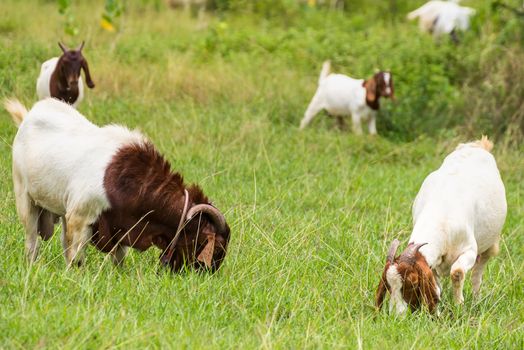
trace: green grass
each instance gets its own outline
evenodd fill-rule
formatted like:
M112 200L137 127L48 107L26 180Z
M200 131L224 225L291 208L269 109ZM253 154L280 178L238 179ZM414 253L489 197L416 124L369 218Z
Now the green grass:
M374 293L390 241L398 237L406 244L411 229L410 206L425 176L464 138L459 130L442 128L437 137L421 135L409 142L383 122L378 129L390 137L360 137L335 129L333 121L321 116L303 133L296 128L314 89L323 51L307 53L301 33L310 26L323 35L324 15L343 20L340 14L306 13L305 24L288 27L245 15L226 17L226 27L215 17L200 23L173 12L156 12L148 6L130 8L124 18L124 31L118 35L102 32L97 23L102 4L75 7L82 34L74 41L87 40L85 52L97 88L89 91L79 110L99 125L114 122L141 129L189 182L198 182L226 215L233 234L227 259L220 272L212 276L190 272L175 276L159 269L155 248L143 253L131 251L123 267L115 269L105 255L89 246L86 266L66 272L58 235L42 245L40 257L31 267L23 260L24 234L16 214L12 189L10 145L16 131L5 111L0 116L0 348L372 348L382 349L489 348L524 348L524 202L523 148L504 139L494 149L507 190L509 213L503 232L500 255L487 265L481 299L473 300L468 277L465 306L453 306L448 279L445 283L440 318L419 313L400 318L373 310ZM22 2L12 0L0 2L0 35L0 97L16 96L29 105L36 100L34 86L41 62L59 52L55 41L63 36L62 22L52 1ZM397 79L399 105L388 104L381 117L400 121L411 103L427 108L430 118L436 118L445 100L411 93L407 81ZM403 23L395 33L377 26L387 45L399 45L395 36L413 37L415 47L434 44L418 33L415 26ZM340 69L350 74L355 55L343 60L344 49L335 53ZM430 49L435 66L450 48L445 44ZM359 63L357 70L363 76L377 62ZM346 19L366 26L357 16ZM274 47L273 37L282 39L280 47ZM400 57L384 58L400 65ZM441 80L451 91L457 88Z

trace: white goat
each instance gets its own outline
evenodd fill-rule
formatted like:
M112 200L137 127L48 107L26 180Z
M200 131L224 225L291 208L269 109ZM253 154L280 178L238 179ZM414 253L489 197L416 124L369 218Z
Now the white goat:
M356 79L340 74L330 74L330 62L326 61L323 65L318 82L319 86L305 113L300 125L300 129L304 129L319 112L324 109L331 115L339 117L343 117L351 115L353 130L356 134L362 134L361 121L367 121L369 134L376 134L376 113L380 107L379 100L380 97L389 97L394 99L394 94L392 74L386 71L379 72L367 80L361 79Z
M489 258L497 254L500 235L506 216L507 208L504 185L501 179L496 162L490 151L493 145L486 137L478 141L459 145L456 150L446 157L441 167L426 178L414 202L413 209L414 228L408 246L400 256L395 258L398 240L392 243L382 277L377 290L377 307L381 307L386 290L390 291L391 299L390 307L398 313L403 313L407 308L416 309L425 304L431 311L435 310L441 292L438 277L450 274L455 303L463 303L463 286L466 273L473 268L472 282L474 295L479 293L484 267Z
M441 37L443 35L451 35L452 39L456 41L457 40L456 33L457 30L464 31L468 29L470 17L475 14L475 9L461 6L456 3L459 1L430 1L419 8L409 13L406 17L410 20L419 19L419 26L422 31L432 33L435 38Z

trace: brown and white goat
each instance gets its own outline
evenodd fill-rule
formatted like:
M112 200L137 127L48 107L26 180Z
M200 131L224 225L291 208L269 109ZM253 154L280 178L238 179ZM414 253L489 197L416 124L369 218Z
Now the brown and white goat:
M490 258L497 254L501 231L505 220L507 209L504 184L501 179L495 159L490 151L494 145L485 137L478 141L459 145L456 150L447 156L440 168L429 175L425 180L413 204L413 217L414 227L407 247L400 256L395 257L400 241L394 240L390 247L385 266L376 293L376 306L381 309L387 290L390 294L390 308L400 314L408 309L415 310L425 305L431 313L435 311L441 292L439 277L449 275L452 281L454 301L459 304L464 303L463 290L466 273L473 268L472 283L474 296L479 294L485 265Z
M304 129L321 110L326 110L329 114L338 118L339 122L343 124L343 117L351 116L352 120L353 131L357 134L362 134L361 122L367 122L369 133L373 135L377 134L376 125L376 116L380 106L380 97L395 99L392 74L388 71L381 71L376 73L370 78L366 80L360 79L356 79L340 74L330 74L330 62L326 61L323 65L320 75L316 92L305 113L300 125L300 129Z
M37 95L40 100L49 97L53 97L72 105L76 108L78 104L82 101L84 94L84 89L81 77L81 68L84 72L87 86L93 89L95 85L92 81L87 61L82 53L85 42L83 42L78 48L73 50L69 49L62 43L58 43L63 53L60 57L55 57L48 60L42 64L40 74L37 80Z
M127 247L132 247L142 251L154 245L162 250L161 262L177 272L184 266L217 270L225 257L230 235L230 230L223 215L210 202L197 185L186 186L181 175L170 170L170 165L141 133L116 125L99 127L91 123L71 106L60 101L49 98L35 104L29 113L18 101L8 101L5 106L19 126L13 145L13 179L18 213L26 232L26 253L31 262L36 258L39 244L38 234L45 240L53 235L53 216L62 217L62 241L67 265L83 263L84 247L90 240L100 250L111 253L114 263L119 264L124 257Z

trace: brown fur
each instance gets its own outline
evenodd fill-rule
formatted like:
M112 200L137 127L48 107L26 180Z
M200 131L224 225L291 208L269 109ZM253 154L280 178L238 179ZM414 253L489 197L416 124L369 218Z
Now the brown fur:
M74 51L61 46L63 53L60 57L50 79L50 91L51 97L59 99L67 103L72 104L76 101L79 95L78 82L80 78L80 72L83 68L86 80L86 83L89 88L94 88L95 85L91 78L87 61L82 54L82 48Z
M93 236L92 241L97 248L107 253L118 245L129 246L142 251L154 245L162 250L161 260L163 264L171 266L174 271L178 271L185 265L201 268L200 261L209 262L212 270L218 269L225 256L229 239L229 226L224 233L218 233L213 222L205 215L199 215L187 222L178 239L172 258L168 261L167 248L175 236L184 206L184 189L187 189L189 196L189 207L198 204L210 204L208 199L196 185L186 188L180 174L172 172L169 164L150 143L128 145L119 150L106 170L104 185L112 208L104 212L93 226ZM212 252L203 249L210 246L214 248ZM213 245L207 244L214 240Z
M386 93L386 88L387 88L384 77L384 72L378 72L372 77L364 81L363 86L366 90L366 103L371 109L376 110L380 109L380 105L379 101L380 97L389 97L394 99L394 95L393 78L390 72L390 83L391 93L389 94Z
M390 266L390 262L387 262L382 274L375 296L375 304L377 308L377 309L381 309L385 297L386 291L389 291L389 286L387 282L386 275L387 271Z
M402 292L403 298L413 311L417 310L424 306L432 313L435 312L439 298L437 294L437 284L432 271L421 253L417 252L413 258L407 258L403 252L399 257L395 258L393 264L396 265L398 272L402 278L403 282ZM375 304L378 309L382 307L386 292L391 290L386 278L386 273L391 264L387 262L377 288L375 299Z
M38 232L41 237L45 241L49 240L53 235L54 231L54 225L59 217L44 209L39 207L38 228Z

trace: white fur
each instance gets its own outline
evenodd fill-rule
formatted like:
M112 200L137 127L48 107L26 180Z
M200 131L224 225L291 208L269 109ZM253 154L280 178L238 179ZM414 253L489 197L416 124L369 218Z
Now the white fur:
M423 183L413 205L413 214L414 228L409 241L415 243L428 243L419 250L437 277L450 274L452 278L455 302L463 303L462 291L465 274L474 266L473 281L474 293L478 294L484 266L489 257L496 254L501 231L506 217L507 207L504 184L501 179L494 156L477 143L460 144L456 150L447 156L440 168L429 175ZM480 256L477 264L476 257Z
M419 19L419 26L422 31L432 32L435 38L439 37L446 34L450 34L454 29L464 31L468 29L470 17L474 15L475 11L473 8L465 7L458 5L456 1L430 1L419 8L409 13L407 17L410 21L417 18Z
M386 277L390 290L391 300L389 305L390 313L395 309L396 314L402 314L408 309L408 305L403 298L402 294L402 290L403 282L402 278L398 272L396 265L391 265L388 269L386 273Z
M361 121L367 121L369 134L376 134L376 112L366 104L366 89L363 87L364 79L356 79L340 74L329 74L329 61L325 61L319 79L319 85L316 92L305 113L300 125L300 129L304 129L311 121L317 113L324 109L333 116L347 116L351 115L354 133L362 134Z
M59 59L57 56L46 61L42 64L40 74L37 80L36 88L39 100L42 100L46 98L51 97L50 90L50 82L51 76L55 69ZM78 87L79 93L77 100L73 103L73 107L77 107L79 103L83 100L84 94L84 88L83 84L82 77L79 77L78 83Z
M64 245L66 260L68 264L78 255L77 259L82 260L82 248L91 235L89 226L95 221L103 210L110 207L103 185L105 170L113 155L123 146L130 143L142 142L146 139L138 132L114 125L99 127L91 123L71 106L55 99L49 98L35 104L23 119L13 144L13 178L18 212L26 231L28 255L32 259L36 258L37 242L36 224L39 213L39 207L63 218L66 228Z

